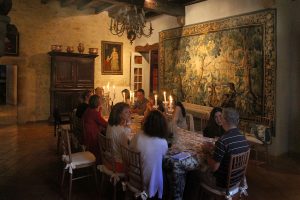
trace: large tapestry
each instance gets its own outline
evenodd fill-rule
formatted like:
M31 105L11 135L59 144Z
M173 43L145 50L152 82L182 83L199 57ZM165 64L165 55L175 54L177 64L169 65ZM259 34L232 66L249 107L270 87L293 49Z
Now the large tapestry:
M275 35L275 23L276 11L272 9L244 15L187 26L182 28L172 29L160 32L160 46L159 85L161 90L165 90L176 96L179 100L201 105L210 106L233 107L237 108L243 118L250 118L254 116L263 116L274 117L275 113L275 78L276 58Z

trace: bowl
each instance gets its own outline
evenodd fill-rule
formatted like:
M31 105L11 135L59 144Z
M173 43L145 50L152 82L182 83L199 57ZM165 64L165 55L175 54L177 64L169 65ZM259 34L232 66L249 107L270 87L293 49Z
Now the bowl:
M89 48L89 54L98 54L98 48Z
M51 45L51 51L60 52L62 51L62 45Z
M73 46L67 46L66 52L67 51L69 53L75 52L74 51L74 50Z

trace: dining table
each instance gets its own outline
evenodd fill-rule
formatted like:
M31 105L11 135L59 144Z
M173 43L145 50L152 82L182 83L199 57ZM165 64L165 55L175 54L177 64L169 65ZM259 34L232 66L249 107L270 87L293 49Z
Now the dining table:
M190 131L177 127L176 131L174 132L172 137L168 141L170 145L167 153L164 158L163 163L163 168L165 172L166 176L166 180L167 192L168 199L177 200L182 200L186 183L186 176L188 172L194 170L198 170L205 171L208 166L205 159L207 152L203 150L203 145L209 143L214 145L215 139L211 138L203 137L202 132L196 132Z
M190 131L176 127L175 128L169 119L168 123L171 128L172 132L171 136L167 139L169 148L163 160L163 167L166 185L167 199L178 200L182 200L186 181L186 176L189 171L196 170L198 169L203 171L208 168L204 158L206 153L203 150L203 144L208 143L214 144L215 140L214 138L208 138L203 136L202 132L196 132ZM142 116L134 115L133 114L130 126L132 129L132 133L131 137L138 133L141 128Z

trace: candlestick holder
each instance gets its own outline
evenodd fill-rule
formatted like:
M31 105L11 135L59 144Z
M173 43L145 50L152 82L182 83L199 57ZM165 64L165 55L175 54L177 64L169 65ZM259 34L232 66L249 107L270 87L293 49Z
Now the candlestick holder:
M110 94L111 93L108 92L104 93L104 95L105 105L108 112L110 113L111 109L110 102Z
M159 106L157 105L153 105L153 108L157 110Z
M166 111L168 111L168 102L167 101L163 101L164 109Z

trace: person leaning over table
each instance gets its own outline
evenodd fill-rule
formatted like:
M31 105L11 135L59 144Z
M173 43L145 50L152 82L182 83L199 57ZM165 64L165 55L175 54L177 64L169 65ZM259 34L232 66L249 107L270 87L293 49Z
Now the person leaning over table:
M222 126L222 120L221 122L222 114L222 108L216 107L211 111L210 116L206 127L203 131L203 136L206 137L214 138L215 137L219 137L223 135L225 131Z
M167 122L165 117L161 111L157 110L151 110L145 119L142 129L139 133L135 135L130 144L130 148L141 153L142 166L144 182L144 188L149 198L158 199L162 199L163 191L163 177L162 160L168 149L168 145L166 140L168 133Z
M249 145L244 135L240 133L239 129L237 128L239 121L239 114L235 109L231 108L224 108L222 114L221 120L225 133L216 141L215 146L211 143L203 145L203 151L206 152L212 152L212 157L207 153L207 159L208 169L203 172L199 171L194 171L188 176L190 188L187 188L187 193L193 193L192 197L188 199L194 199L193 197L197 198L197 194L194 192L200 190L200 181L204 182L208 185L212 187L217 189L226 187L227 178L230 160L230 156L248 151ZM192 188L193 187L198 187L196 188Z
M117 172L124 172L124 169L121 154L121 145L123 145L127 146L128 142L128 136L131 132L131 129L127 126L127 122L130 121L131 116L130 115L130 109L129 105L123 102L120 102L113 106L113 107L108 120L108 125L106 133L106 137L111 139L112 144L112 148L115 160L116 160L115 166ZM107 163L104 163L107 167L111 169L112 168L111 164Z
M89 106L86 110L82 117L83 121L84 129L84 136L83 140L84 144L86 147L86 149L94 154L97 160L98 165L101 161L99 152L98 141L98 134L101 133L105 133L105 132L107 126L107 122L102 118L101 113L101 105L100 98L98 95L94 95L90 97L89 102Z
M146 109L148 101L145 97L145 93L143 89L139 89L136 94L137 100L134 104L132 109L132 113L137 113L139 115L144 115L144 113Z
M86 92L85 90L81 96L82 100L82 103L79 104L76 110L76 116L79 118L81 118L87 108L88 108L89 104L88 105L89 101L90 97L91 97L92 93L90 90L86 90Z

